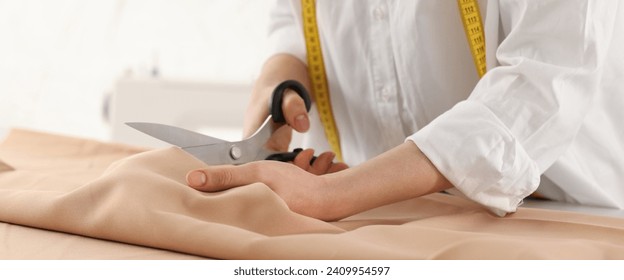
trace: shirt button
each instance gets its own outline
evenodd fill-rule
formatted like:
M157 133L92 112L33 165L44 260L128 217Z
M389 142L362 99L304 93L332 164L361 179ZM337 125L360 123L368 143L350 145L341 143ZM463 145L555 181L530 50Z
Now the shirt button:
M372 13L374 18L377 20L381 20L385 19L386 15L385 11L382 7L378 7L374 9L373 9Z

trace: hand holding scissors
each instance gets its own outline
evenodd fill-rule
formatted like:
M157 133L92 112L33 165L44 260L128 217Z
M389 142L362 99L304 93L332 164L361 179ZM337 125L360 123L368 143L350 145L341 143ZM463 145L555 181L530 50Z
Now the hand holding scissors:
M311 100L307 91L298 81L288 80L279 84L273 92L269 106L270 114L258 130L250 138L235 142L228 141L180 128L163 124L139 122L126 123L131 127L159 139L180 147L185 151L197 158L210 165L217 165L230 164L237 165L260 160L275 160L287 162L293 161L303 149L296 149L291 152L281 152L270 149L269 141L273 132L273 124L282 124L286 122L282 108L282 103L285 91L290 89L297 93L304 101L307 111L311 106ZM315 158L311 156L310 165Z

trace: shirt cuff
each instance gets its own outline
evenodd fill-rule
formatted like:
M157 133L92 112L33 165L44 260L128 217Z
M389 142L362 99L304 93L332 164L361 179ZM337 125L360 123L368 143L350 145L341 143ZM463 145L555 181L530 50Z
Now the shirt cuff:
M497 215L502 216L515 211L525 198L538 188L540 177L540 173L537 165L531 158L505 125L498 119L494 113L481 103L473 101L463 101L437 118L418 132L406 139L414 142L444 176L465 196L485 206Z

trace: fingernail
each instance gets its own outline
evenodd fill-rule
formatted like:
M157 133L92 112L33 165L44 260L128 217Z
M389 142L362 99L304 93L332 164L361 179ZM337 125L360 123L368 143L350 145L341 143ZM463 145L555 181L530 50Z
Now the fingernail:
M206 182L206 176L203 172L199 171L194 171L190 173L189 173L187 177L187 180L190 186L193 187L198 187L203 186Z
M296 126L303 131L306 131L308 128L308 123L306 115L303 114L301 115L296 116L295 121Z

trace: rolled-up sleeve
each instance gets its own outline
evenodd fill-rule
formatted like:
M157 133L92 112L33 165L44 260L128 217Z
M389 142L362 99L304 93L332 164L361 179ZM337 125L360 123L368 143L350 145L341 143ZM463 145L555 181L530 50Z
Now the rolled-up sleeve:
M290 54L298 58L305 63L306 59L306 52L301 21L301 7L299 1L287 0L274 0L271 4L268 25L268 43L267 58L275 54L284 53Z
M467 100L461 102L410 137L448 180L467 197L490 208L495 213L501 215L516 211L517 206L538 187L540 175L562 154L573 140L598 90L602 65L609 46L614 23L616 8L609 5L618 5L619 1L555 0L533 1L499 0L501 29L505 37L496 51L498 66L491 69L479 82Z

